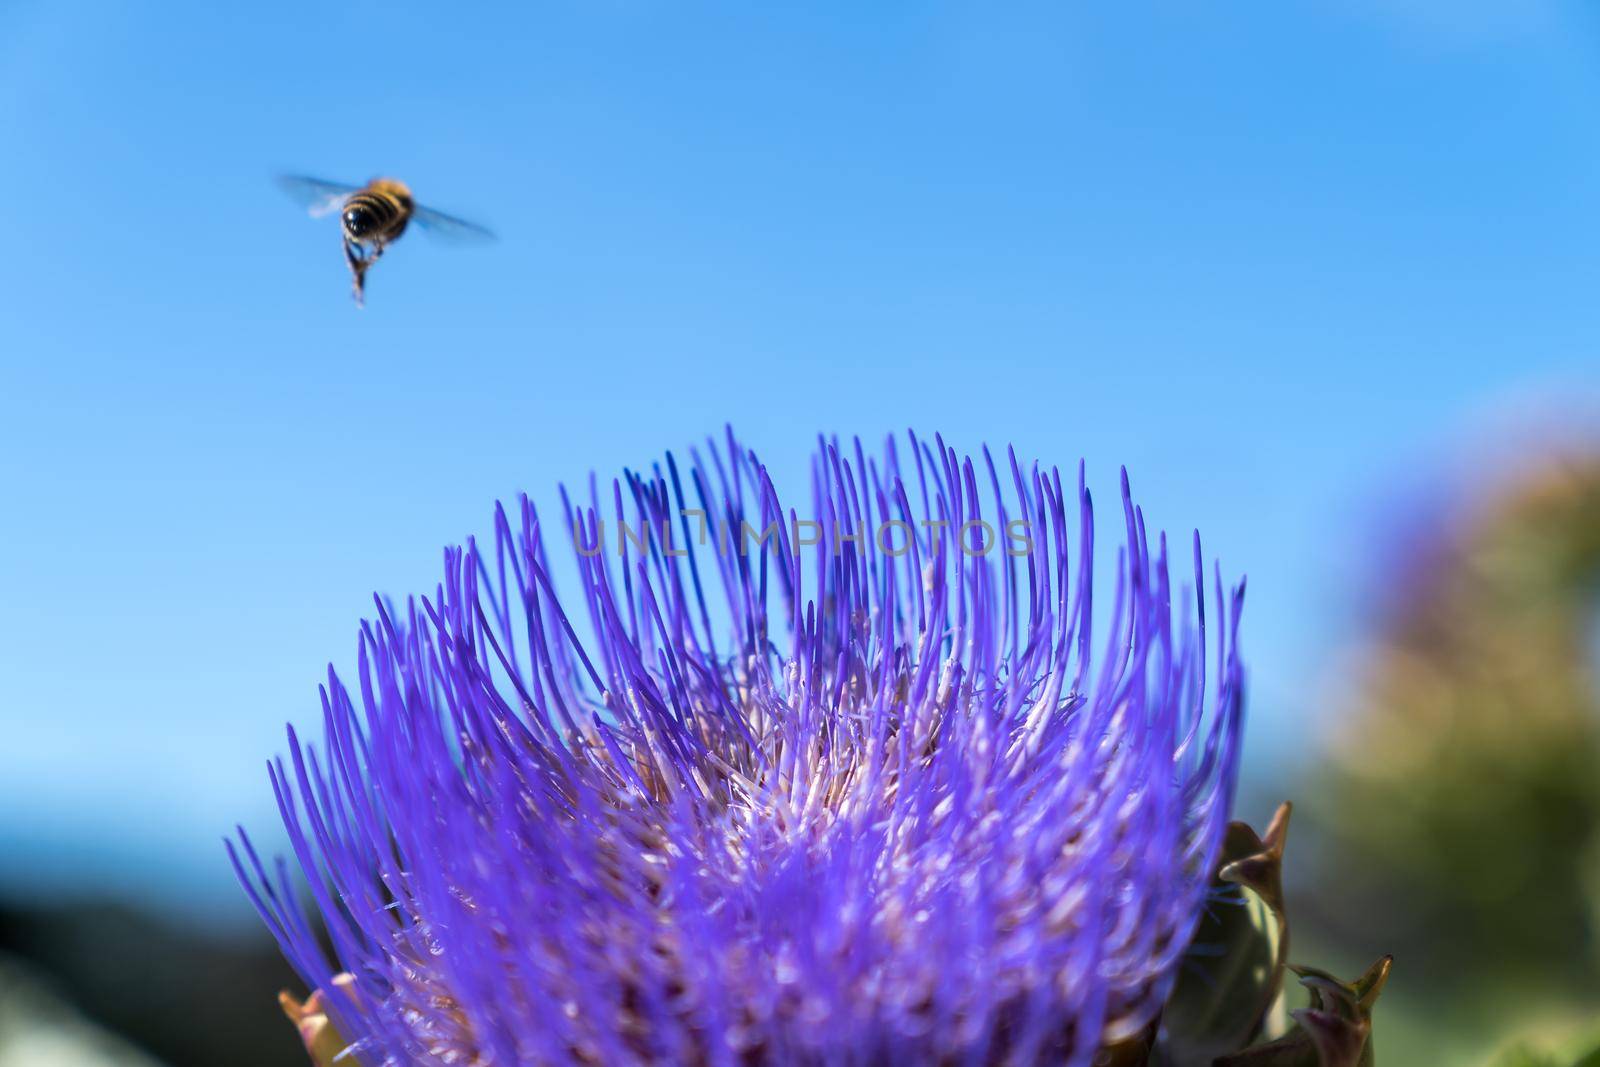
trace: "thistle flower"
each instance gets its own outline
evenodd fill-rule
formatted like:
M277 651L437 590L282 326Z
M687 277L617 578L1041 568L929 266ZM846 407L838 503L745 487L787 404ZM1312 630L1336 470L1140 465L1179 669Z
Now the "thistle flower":
M525 497L517 521L497 508L493 549L449 549L435 594L378 611L361 629L355 686L328 672L320 747L289 736L289 760L268 764L273 790L332 958L282 859L270 874L242 829L229 854L256 907L361 1064L1089 1064L1097 1051L1151 1031L1198 919L1231 804L1243 712L1236 632L1242 590L1213 592L1222 637L1209 637L1198 535L1193 542L1193 593L1172 587L1165 535L1152 540L1122 478L1123 529L1106 634L1094 634L1094 510L1079 467L1074 524L1059 471L961 458L939 438L869 461L860 446L821 441L812 465L813 517L784 508L765 467L728 432L725 442L617 481L576 508L564 491L561 536L576 548L579 594L557 597L545 527Z

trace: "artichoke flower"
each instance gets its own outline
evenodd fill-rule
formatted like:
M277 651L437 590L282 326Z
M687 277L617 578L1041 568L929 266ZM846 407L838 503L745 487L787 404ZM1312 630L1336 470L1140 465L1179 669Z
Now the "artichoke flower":
M1080 465L1074 485L1053 468L970 456L912 435L869 460L859 443L821 442L812 464L810 513L785 508L765 466L729 433L724 441L617 480L546 524L527 499L495 514L493 543L447 549L439 587L398 607L383 599L360 631L354 676L327 673L318 743L289 730L288 754L268 766L295 862L265 863L242 828L228 848L242 884L317 1003L284 1005L321 1042L318 1062L593 1065L1066 1064L1158 1062L1162 1013L1203 915L1216 904L1239 759L1245 683L1237 634L1244 587L1206 581L1199 540L1172 554L1121 484L1122 542L1110 591L1095 590L1095 509ZM549 542L573 553L578 589L557 595Z

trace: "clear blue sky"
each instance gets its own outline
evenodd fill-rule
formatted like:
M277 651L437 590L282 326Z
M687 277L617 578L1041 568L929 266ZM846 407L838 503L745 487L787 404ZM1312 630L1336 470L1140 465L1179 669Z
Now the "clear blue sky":
M1579 3L1345 0L1194 5L1061 5L648 3L517 4L454 16L395 4L117 4L0 2L0 565L0 883L89 885L228 912L241 910L216 842L236 818L265 829L274 821L262 761L281 746L282 721L312 722L323 663L347 664L370 593L431 588L442 545L486 528L493 499L639 463L732 421L783 475L798 475L816 430L871 436L910 425L1070 464L1084 455L1104 496L1125 461L1152 520L1175 531L1198 525L1231 574L1249 571L1256 760L1292 745L1326 689L1332 649L1349 628L1380 502L1484 427L1549 401L1579 407L1600 381L1600 27ZM332 223L306 220L269 181L281 169L358 182L380 172L408 179L424 202L494 225L504 239L491 249L444 249L408 235L372 273L368 309L353 309Z

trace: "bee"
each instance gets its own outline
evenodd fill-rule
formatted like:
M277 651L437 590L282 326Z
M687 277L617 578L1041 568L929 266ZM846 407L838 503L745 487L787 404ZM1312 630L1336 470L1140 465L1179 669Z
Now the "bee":
M282 176L278 183L290 196L307 206L313 218L339 211L344 254L352 276L353 295L358 307L364 304L365 274L380 257L387 246L399 238L413 221L426 232L453 242L481 242L495 240L494 233L481 226L417 205L407 185L392 178L375 178L360 188L301 176Z

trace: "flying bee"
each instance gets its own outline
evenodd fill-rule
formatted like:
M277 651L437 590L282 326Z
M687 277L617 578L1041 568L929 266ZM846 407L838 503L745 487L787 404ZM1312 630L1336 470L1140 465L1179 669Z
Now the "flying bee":
M339 212L344 253L352 275L353 295L358 306L363 305L366 272L381 256L386 247L399 238L413 221L421 230L455 243L493 241L495 235L484 227L417 205L407 185L391 178L375 178L364 186L351 186L300 176L282 176L278 182L289 195L307 206L313 218Z

